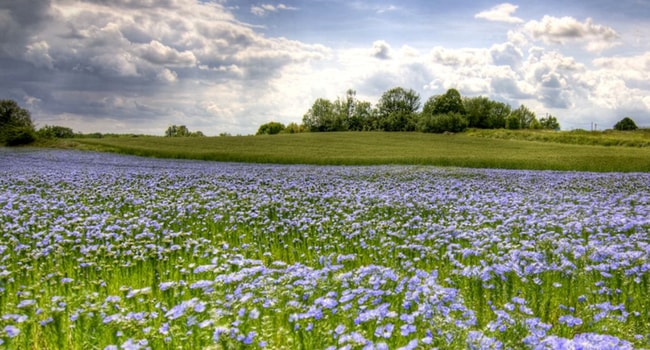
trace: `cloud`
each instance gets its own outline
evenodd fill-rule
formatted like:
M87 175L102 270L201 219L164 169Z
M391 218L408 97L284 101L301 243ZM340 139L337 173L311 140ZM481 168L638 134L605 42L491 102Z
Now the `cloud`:
M142 45L138 48L136 50L142 58L154 64L163 65L186 66L192 66L196 64L196 58L191 51L186 51L180 52L170 47L163 44L156 40L152 40L149 44Z
M516 17L511 15L517 10L518 6L508 3L502 3L502 4L495 6L488 10L477 13L474 17L491 21L503 22L510 23L524 23L523 19Z
M250 11L254 15L262 17L267 15L271 12L275 12L287 10L298 10L298 8L285 5L281 3L277 5L267 4L256 5L252 5Z
M541 21L532 20L525 24L523 30L527 35L536 40L540 40L547 44L558 44L563 45L572 42L580 42L584 44L586 49L590 51L601 51L612 47L618 44L619 34L612 28L607 26L594 24L591 18L587 18L583 23L572 17L562 17L544 16Z
M373 45L372 54L374 57L379 59L386 60L391 58L391 48L389 44L383 40L379 40L374 42L373 41Z
M27 1L0 5L0 28L13 32L12 42L0 42L0 75L13 79L11 84L0 84L0 95L20 101L28 97L33 101L40 101L33 113L36 122L47 120L49 125L58 120L74 123L71 127L81 131L90 131L96 125L109 125L111 121L124 120L114 125L130 125L131 132L162 133L166 125L175 124L214 126L223 122L222 131L236 132L253 129L250 123L273 110L282 115L290 114L272 101L291 99L288 94L276 93L278 84L291 69L328 57L330 50L321 45L313 45L278 37L266 37L251 26L237 20L231 11L219 3L188 0L144 1L78 1L53 0L31 3ZM218 109L195 108L199 101L209 101L226 107ZM265 6L265 11L291 10L296 8L280 4L272 7ZM27 16L32 5L36 19ZM124 101L119 104L108 101Z

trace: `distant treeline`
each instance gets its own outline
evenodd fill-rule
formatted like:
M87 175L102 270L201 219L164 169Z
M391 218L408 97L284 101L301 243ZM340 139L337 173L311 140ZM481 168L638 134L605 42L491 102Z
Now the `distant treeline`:
M338 98L334 101L319 97L303 117L301 126L291 122L289 131L281 123L273 122L260 126L257 134L272 134L282 132L299 132L303 131L316 132L349 131L415 131L439 133L448 132L461 132L468 128L491 129L560 129L556 116L549 115L538 120L534 112L522 105L515 109L505 103L491 100L485 97L462 97L457 89L449 89L445 94L432 96L421 107L421 98L415 90L396 87L385 92L374 107L370 102L357 99L355 90L347 90L345 98Z

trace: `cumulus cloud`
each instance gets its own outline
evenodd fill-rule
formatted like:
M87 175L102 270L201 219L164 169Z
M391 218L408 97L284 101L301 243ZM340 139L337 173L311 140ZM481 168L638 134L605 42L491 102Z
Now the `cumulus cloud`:
M475 15L475 18L483 19L491 21L503 22L510 23L524 23L523 19L517 17L511 16L518 8L519 6L508 3L502 3L502 4L495 6L488 10L480 12Z
M587 18L583 23L572 17L561 17L545 16L539 21L533 20L526 23L523 28L524 32L534 39L549 44L565 44L571 42L580 42L584 44L586 49L592 51L600 51L614 46L618 44L619 35L613 28L602 25L594 24L592 18Z
M257 108L271 110L266 95L282 101L291 98L274 95L276 85L290 68L326 58L330 51L322 45L313 45L278 37L267 37L255 31L253 27L236 19L231 11L219 2L206 2L191 0L144 1L122 0L115 1L91 0L72 2L65 0L21 1L0 4L0 27L3 31L0 43L0 73L15 82L10 85L0 83L0 93L7 98L22 100L27 96L39 100L40 109L33 114L37 122L39 117L50 122L63 119L75 124L87 119L91 126L102 117L104 121L128 120L133 132L158 133L171 123L211 125L228 122L228 131L251 129L249 118ZM195 101L210 101L231 107L219 110L195 107ZM267 12L287 11L297 9L283 4L260 6ZM74 124L75 129L88 132L89 126ZM230 119L215 114L229 110ZM131 102L118 104L107 102L119 100ZM48 70L36 72L34 67ZM11 40L4 36L11 32Z
M384 60L392 58L391 57L391 48L389 44L385 41L383 40L378 40L373 43L372 55L376 58Z

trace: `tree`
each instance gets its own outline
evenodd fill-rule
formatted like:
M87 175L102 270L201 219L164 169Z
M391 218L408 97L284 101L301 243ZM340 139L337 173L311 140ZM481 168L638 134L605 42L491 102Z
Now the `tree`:
M0 144L12 146L31 143L36 140L36 135L33 123L29 111L20 107L14 100L0 100Z
M274 135L279 133L285 130L285 125L281 123L277 122L270 122L260 126L258 130L256 135Z
M446 93L438 96L433 96L429 99L425 105L423 112L430 115L456 113L463 115L465 114L465 109L463 105L462 97L458 90L454 89L448 89Z
M629 117L625 117L614 125L614 129L616 130L623 131L629 131L638 129L638 128L635 122Z
M540 124L542 129L554 130L558 130L560 129L560 125L556 118L557 117L555 117L551 115L546 116L548 117L542 117L539 121Z
M481 96L470 98L463 98L463 105L468 123L469 128L488 128L488 121L490 114L492 103L488 98Z
M521 105L520 107L515 110L511 112L511 117L519 119L518 127L515 129L527 129L532 127L536 125L536 118L535 113L528 109L525 105ZM514 126L514 122L511 121L511 126ZM513 129L513 127L506 127L510 129ZM511 119L509 117L507 121Z
M298 123L292 122L288 124L287 124L284 130L282 131L285 133L293 134L296 133L300 133L304 132L304 127L305 126L301 125L296 124Z
M521 119L516 114L512 113L505 119L505 128L514 130L519 129L521 129Z
M346 130L344 120L339 113L341 109L340 99L336 104L327 99L322 98L318 98L309 110L303 117L303 124L308 131L315 132L341 131Z
M37 135L41 138L50 138L48 139L57 138L73 138L75 135L72 129L67 127L59 126L52 126L46 125L37 131Z
M420 107L420 96L412 89L406 90L400 87L396 87L389 90L382 95L377 106L378 119L379 129L386 131L413 131L416 127L416 113Z
M467 128L468 124L466 117L458 113L450 112L450 113L431 115L425 115L423 114L419 122L419 130L423 132L441 133L446 132L462 132Z
M201 137L205 135L200 131L192 132L190 132L188 128L184 125L176 126L178 125L171 125L165 132L165 136L170 137L188 137L190 136Z

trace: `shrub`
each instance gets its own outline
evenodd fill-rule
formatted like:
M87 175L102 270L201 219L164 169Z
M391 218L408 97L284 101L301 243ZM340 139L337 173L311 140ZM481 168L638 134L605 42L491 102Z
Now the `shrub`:
M423 115L420 121L419 130L423 132L437 133L450 132L462 132L467 128L468 122L466 118L460 114L451 112L451 113L431 115L429 116Z
M14 100L0 100L0 144L4 144L10 146L25 144L35 141L36 135L29 111L20 107Z
M627 131L639 129L638 128L636 124L631 118L627 117L625 117L625 118L621 120L614 125L614 129L616 130L623 131Z
M4 141L6 146L16 146L29 144L35 141L37 138L36 132L32 128L24 126L18 127L10 128L9 132L5 135Z
M75 136L73 131L71 128L60 126L50 126L46 125L37 131L38 137L43 138L72 138Z

